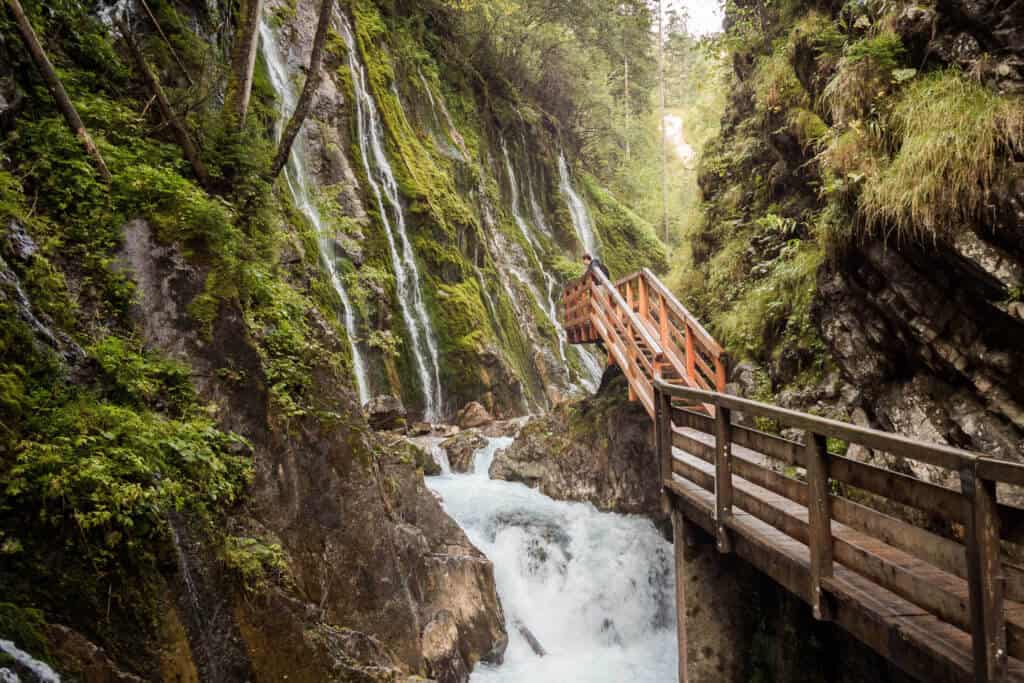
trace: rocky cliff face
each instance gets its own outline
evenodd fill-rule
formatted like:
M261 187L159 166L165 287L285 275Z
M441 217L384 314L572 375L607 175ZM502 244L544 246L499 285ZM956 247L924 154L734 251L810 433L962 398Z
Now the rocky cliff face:
M902 4L878 10L833 3L794 3L764 17L771 38L747 43L735 52L735 90L721 133L703 162L701 183L711 210L705 228L696 235L698 267L693 300L733 351L754 361L733 378L737 388L758 399L774 395L785 405L823 410L843 419L1016 460L1024 453L1020 374L1024 321L1021 317L1021 156L1020 101L1023 16L1008 3L939 2L933 6ZM733 31L739 34L750 15L733 15ZM950 141L970 141L960 149Z

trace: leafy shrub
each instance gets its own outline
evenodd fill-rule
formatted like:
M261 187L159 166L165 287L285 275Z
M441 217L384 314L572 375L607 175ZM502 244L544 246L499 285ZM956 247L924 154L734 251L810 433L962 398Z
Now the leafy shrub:
M221 556L226 567L237 575L247 591L256 592L267 587L269 579L285 577L288 567L285 554L281 546L276 543L269 543L257 538L233 536L226 536Z

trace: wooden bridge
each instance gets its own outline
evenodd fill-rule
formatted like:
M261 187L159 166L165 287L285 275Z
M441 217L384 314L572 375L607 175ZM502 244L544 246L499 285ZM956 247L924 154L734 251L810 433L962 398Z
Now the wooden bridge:
M816 619L832 621L913 677L929 681L1024 681L1024 510L1003 501L1024 486L1024 466L973 453L826 419L725 394L727 360L721 347L656 277L646 270L613 283L594 269L567 288L563 296L565 328L571 343L602 343L629 381L631 399L640 400L655 423L666 507L671 510L676 544L677 582L683 574L682 548L698 526L712 537L720 553L735 553L810 605ZM896 459L924 464L960 483L956 489L837 454L844 443L860 445ZM757 418L805 431L802 443L746 426ZM681 587L677 585L680 643L680 681L686 681L685 611Z

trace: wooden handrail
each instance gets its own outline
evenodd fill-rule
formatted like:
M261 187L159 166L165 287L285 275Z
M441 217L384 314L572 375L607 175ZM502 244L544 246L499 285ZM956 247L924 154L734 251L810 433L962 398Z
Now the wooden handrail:
M1020 569L1003 564L1000 544L1012 541L1002 534L1007 522L1016 523L1024 516L1024 510L997 502L996 485L1024 483L1024 464L999 461L968 451L823 418L727 394L675 385L656 378L657 440L667 487L680 475L714 492L713 527L721 552L732 550L732 534L744 526L732 521L734 475L803 506L804 516L798 518L756 495L748 482L736 490L735 505L808 546L808 587L802 592L818 619L834 618L828 593L843 590L843 580L832 571L836 561L887 589L971 633L974 681L1006 681L1009 656L1024 657L1024 622L1019 615L1023 606L1015 602L1011 619L1006 611L1007 592L1018 599L1022 593ZM939 538L930 541L928 532L846 499L831 489L833 483L850 485L885 499L925 510L935 518L963 526L962 554L944 547L956 541ZM957 472L961 482L960 491L919 480L827 451L828 436ZM804 446L730 423L730 411L774 420L805 431ZM805 468L805 484L745 456L733 463L733 445L736 439L759 452ZM932 563L966 581L963 594L948 580L940 580L897 557L887 567L887 553L909 552L916 562ZM872 542L879 559L867 559L856 532L843 525L852 524L883 534ZM673 398L715 406L716 420L673 408ZM714 431L713 447L673 425L677 416L683 426L697 425L706 433ZM672 456L677 445L683 453L693 453L713 468L713 474Z

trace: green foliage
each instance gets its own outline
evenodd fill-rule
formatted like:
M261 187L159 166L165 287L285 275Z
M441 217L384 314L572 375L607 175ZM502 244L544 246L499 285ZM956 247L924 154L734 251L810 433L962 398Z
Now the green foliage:
M888 95L894 82L894 74L904 53L904 49L900 37L892 31L883 31L877 35L854 42L848 46L835 74L824 90L822 98L828 107L835 124L846 124L871 115L876 107L876 102Z
M188 368L180 363L147 354L132 341L111 335L104 338L90 348L89 353L96 361L101 371L101 381L105 384L105 394L115 401L141 407L146 406L168 409L181 415L193 406L196 398Z
M22 608L8 602L0 602L0 639L9 640L18 648L43 661L50 662L49 644L45 634L46 622L43 615L38 609ZM5 665L4 653L0 652L0 669Z
M253 593L265 590L271 581L289 580L287 558L281 546L276 543L269 543L257 538L233 536L227 536L224 540L224 544L221 555L224 565L238 577L246 591Z
M593 176L583 172L580 176L581 186L588 197L595 228L602 246L602 259L615 277L621 277L646 267L662 274L667 268L667 249L654 232L654 227L623 204L599 184Z
M999 95L954 69L934 73L913 82L895 104L891 118L892 144L896 151L890 163L867 179L861 197L861 206L870 224L914 238L930 237L950 233L964 221L970 221L979 216L992 183L1003 167L1007 155L1024 153L1024 110L1020 98Z
M796 108L809 108L810 102L807 93L798 79L791 64L791 52L788 44L780 44L772 53L761 60L753 80L753 86L758 107L766 112L781 112Z
M732 307L715 322L714 326L728 348L741 350L745 355L758 356L784 338L805 348L816 343L816 332L810 314L810 308L816 289L817 272L823 261L824 255L820 247L812 243L794 239L770 265L767 275L744 292Z

